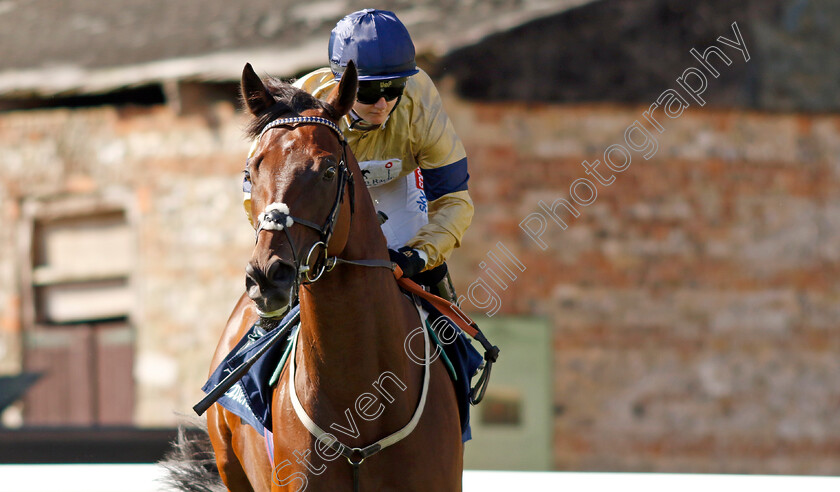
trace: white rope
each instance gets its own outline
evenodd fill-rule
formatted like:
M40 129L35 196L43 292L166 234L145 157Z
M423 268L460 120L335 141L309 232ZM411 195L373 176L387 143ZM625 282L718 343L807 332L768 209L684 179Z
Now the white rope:
M335 436L323 430L310 418L301 404L296 393L294 381L295 377L295 360L296 346L300 331L299 328L293 339L289 363L290 393L290 399L294 410L299 419L307 429L315 438L324 442L330 442L334 440L342 449L351 450L358 450L371 448L377 445L379 451L400 441L409 435L417 425L423 412L427 398L430 376L430 341L428 331L419 306L415 305L419 313L424 336L424 349L425 353L423 386L419 403L411 419L403 428L373 444L359 448L347 446L337 440Z

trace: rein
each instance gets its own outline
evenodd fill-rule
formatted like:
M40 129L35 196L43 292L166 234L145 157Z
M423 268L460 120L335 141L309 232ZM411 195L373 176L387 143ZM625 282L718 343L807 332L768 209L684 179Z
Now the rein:
M351 222L355 212L355 196L353 176L347 165L347 142L338 126L326 118L310 116L275 119L264 127L257 138L258 142L267 131L282 126L296 127L303 124L318 124L328 127L337 136L342 147L342 154L338 169L339 180L337 186L336 196L331 210L323 226L292 215L288 206L282 202L276 202L268 205L258 217L257 239L261 231L268 230L283 231L291 248L296 274L289 306L293 305L297 298L300 285L313 283L321 278L325 272L329 272L339 264L347 264L368 267L381 267L393 270L393 265L390 260L350 260L328 256L328 246L333 233L344 198L345 190L349 187ZM313 244L303 262L298 258L297 249L287 229L297 223L314 230L320 235L320 240ZM258 312L262 318L275 318L283 315L289 308L283 308L276 311L266 313Z

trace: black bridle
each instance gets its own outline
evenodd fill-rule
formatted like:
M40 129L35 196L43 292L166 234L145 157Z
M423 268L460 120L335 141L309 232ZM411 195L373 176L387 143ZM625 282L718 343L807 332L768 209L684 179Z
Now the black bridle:
M320 279L324 273L330 271L339 263L353 264L361 266L394 268L389 260L347 260L328 256L328 249L344 198L345 190L349 184L350 218L351 222L355 211L355 193L353 176L347 164L347 142L338 126L326 118L311 116L301 116L275 120L268 124L260 133L258 140L269 130L282 126L297 127L304 124L318 124L326 126L336 134L342 147L342 155L337 169L338 179L335 200L324 224L322 225L291 215L289 207L283 203L271 203L258 217L256 233L257 238L262 230L283 230L291 248L296 271L295 280L290 299L290 306L295 303L300 285L312 283ZM310 249L304 262L300 261L296 248L288 230L295 222L318 232L320 238Z

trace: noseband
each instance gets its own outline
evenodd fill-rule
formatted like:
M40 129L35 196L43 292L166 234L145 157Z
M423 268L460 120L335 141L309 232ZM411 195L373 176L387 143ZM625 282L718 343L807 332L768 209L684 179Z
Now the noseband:
M351 222L355 211L355 197L353 176L347 165L347 142L338 126L326 118L308 116L300 117L282 118L271 122L262 130L257 140L259 141L266 132L280 126L290 126L295 127L306 124L317 124L327 126L336 134L342 146L342 154L338 169L338 181L335 199L331 210L324 224L320 225L292 215L287 204L280 202L271 203L258 217L258 225L256 231L257 238L262 230L275 230L284 232L291 248L296 271L295 280L289 305L294 305L300 285L315 282L321 278L325 272L331 271L338 263L344 263L372 267L385 267L393 270L391 262L383 260L347 260L328 256L328 246L336 225L343 200L345 188L349 187ZM297 250L288 230L295 222L318 232L320 238L310 249L303 264L297 256ZM260 313L264 317L273 317L282 313Z

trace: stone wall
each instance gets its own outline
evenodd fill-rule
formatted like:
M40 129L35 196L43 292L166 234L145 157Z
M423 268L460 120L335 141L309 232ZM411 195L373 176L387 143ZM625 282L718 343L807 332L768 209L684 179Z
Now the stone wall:
M691 108L676 119L662 118L663 133L650 130L659 147L648 161L637 151L623 173L607 170L603 153L612 144L626 145L624 132L648 106L467 103L452 98L446 106L468 150L476 216L464 244L452 263L458 291L470 297L466 307L474 312L538 315L551 319L554 327L554 466L560 470L829 474L840 474L840 339L837 335L840 303L840 117L835 115L774 114ZM527 268L513 281L486 259L500 241ZM560 205L556 214L568 227L564 230L538 202L551 206L559 198L567 198L580 214L577 218ZM596 185L597 198L580 187L575 190L586 206L570 199L570 185L581 177ZM601 185L580 163L597 161L607 186ZM505 282L506 290L493 280L493 275ZM498 294L498 306L488 299Z
M624 172L607 171L602 153L613 144L625 144L624 132L648 106L491 104L458 101L445 81L441 85L448 110L469 152L476 216L464 244L451 263L456 284L473 313L487 312L489 289L499 296L499 314L545 316L554 326L554 434L554 467L565 470L840 474L840 392L837 321L840 316L840 192L840 118L835 115L746 113L732 110L689 108L678 118L662 120L663 133L652 133L659 146L648 161L637 151ZM169 108L48 110L0 114L0 355L0 372L15 373L21 366L21 322L17 248L22 200L77 195L127 195L136 233L137 257L132 279L136 302L132 323L136 331L137 426L170 426L197 401L216 339L242 287L242 271L254 238L240 209L240 179L247 143L241 136L242 120L227 103L213 105L209 115L177 116ZM597 193L586 206L573 202L580 215L575 219L562 207L555 212L568 225L564 231L539 204L570 198L570 185L582 177L594 182ZM487 255L502 243L527 269L504 289L495 285ZM610 186L599 185L580 163L599 159L603 177L615 176ZM537 235L534 214L543 215L545 230Z
M205 116L178 117L167 107L116 109L112 107L65 110L61 109L5 113L0 118L0 211L4 223L0 230L0 372L13 374L21 369L22 349L18 250L21 203L25 200L52 200L70 197L120 197L128 210L135 233L136 261L131 280L135 301L130 322L135 330L136 425L145 426L168 426L176 422L175 411L186 414L201 395L199 388L208 370L213 348L228 316L243 287L243 269L254 239L241 208L241 174L248 145L241 132L244 122L230 104L219 104L210 108Z

